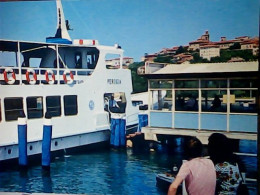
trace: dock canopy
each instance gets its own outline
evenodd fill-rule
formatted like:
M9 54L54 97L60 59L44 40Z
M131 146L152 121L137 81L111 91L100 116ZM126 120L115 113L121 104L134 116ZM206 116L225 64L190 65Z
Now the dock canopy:
M145 73L142 75L148 78L185 78L201 78L210 77L212 78L225 77L248 76L248 77L253 76L258 76L259 67L258 62L254 61L255 62L250 62L216 63L212 63L190 64L164 64L164 65L157 63L146 63L145 69Z

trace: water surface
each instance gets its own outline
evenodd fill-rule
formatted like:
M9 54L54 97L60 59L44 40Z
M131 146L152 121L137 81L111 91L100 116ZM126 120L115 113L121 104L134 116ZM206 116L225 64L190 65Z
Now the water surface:
M50 172L43 171L40 165L34 166L30 166L27 171L18 171L16 168L0 172L0 192L16 192L39 193L61 193L84 194L167 194L156 186L156 174L161 173L168 172L172 169L173 165L180 167L183 157L183 152L179 142L170 152L168 148L159 145L158 150L153 152L148 151L136 152L130 148L126 149L104 149L87 150L79 154L69 155L65 155L54 159L51 163ZM243 158L245 164L251 176L256 174L256 158ZM256 194L256 185L249 185L250 194ZM243 148L256 148L248 143L244 143Z

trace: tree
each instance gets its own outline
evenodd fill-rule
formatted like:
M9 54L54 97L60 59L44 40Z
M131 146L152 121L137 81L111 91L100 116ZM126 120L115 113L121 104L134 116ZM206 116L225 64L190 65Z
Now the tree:
M241 47L240 43L234 43L233 45L229 47L230 50L241 49Z
M148 89L148 82L146 78L138 75L137 73L137 69L142 66L144 66L145 63L143 62L135 62L131 64L127 67L131 70L132 81L133 87L133 93L135 93L146 92Z
M178 46L180 47L176 50L176 54L178 54L182 53L187 52L187 48L186 50L183 46Z
M154 60L154 62L163 63L172 63L172 57L170 56L166 56L158 55Z
M193 58L194 59L190 61L191 64L200 63L206 63L210 62L206 59L202 59L204 58L200 57L199 53L195 52L197 53L194 53L192 54Z

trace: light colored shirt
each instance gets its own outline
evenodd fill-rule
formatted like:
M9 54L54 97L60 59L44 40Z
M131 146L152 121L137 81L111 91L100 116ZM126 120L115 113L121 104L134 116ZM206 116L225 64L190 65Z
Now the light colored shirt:
M219 186L219 190L218 194L225 195L235 195L237 194L237 190L242 179L240 175L239 169L237 164L235 165L233 165L228 162L223 162L225 163L219 163L215 165L217 177L217 182Z
M214 195L215 193L216 181L216 175L215 168L213 163L210 159L202 158L195 158L191 160L184 162L181 167L177 175L178 176L185 180L186 191L187 191L189 195Z

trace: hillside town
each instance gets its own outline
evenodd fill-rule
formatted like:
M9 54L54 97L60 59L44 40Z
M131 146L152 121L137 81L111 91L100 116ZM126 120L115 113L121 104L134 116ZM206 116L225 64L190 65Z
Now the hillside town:
M200 63L219 62L236 62L253 61L257 60L259 53L259 37L240 36L233 39L229 40L224 36L220 37L220 41L210 41L210 33L206 30L204 34L195 41L191 41L188 45L180 46L174 46L170 48L164 48L156 53L150 54L145 54L141 59L142 63L147 61L152 62L158 62L178 64ZM119 58L106 59L106 62L109 68L117 68L120 66L120 62ZM123 57L123 68L128 68L128 66L134 63L134 58L130 57ZM221 56L225 56L224 58Z
M256 59L259 53L259 37L254 37L252 38L248 36L244 36L236 37L235 39L229 40L225 37L220 37L220 41L215 42L210 40L210 36L209 31L205 31L205 32L201 37L194 41L189 42L189 45L185 46L175 46L171 48L165 48L153 54L146 54L142 57L141 61L151 61L149 62L155 61L158 57L162 57L170 59L172 63L179 64L187 63L191 63L197 55L206 62L210 62L214 58L221 57L221 52L225 50L240 51L249 51ZM243 58L239 56L233 56L226 62L235 62L250 61Z

